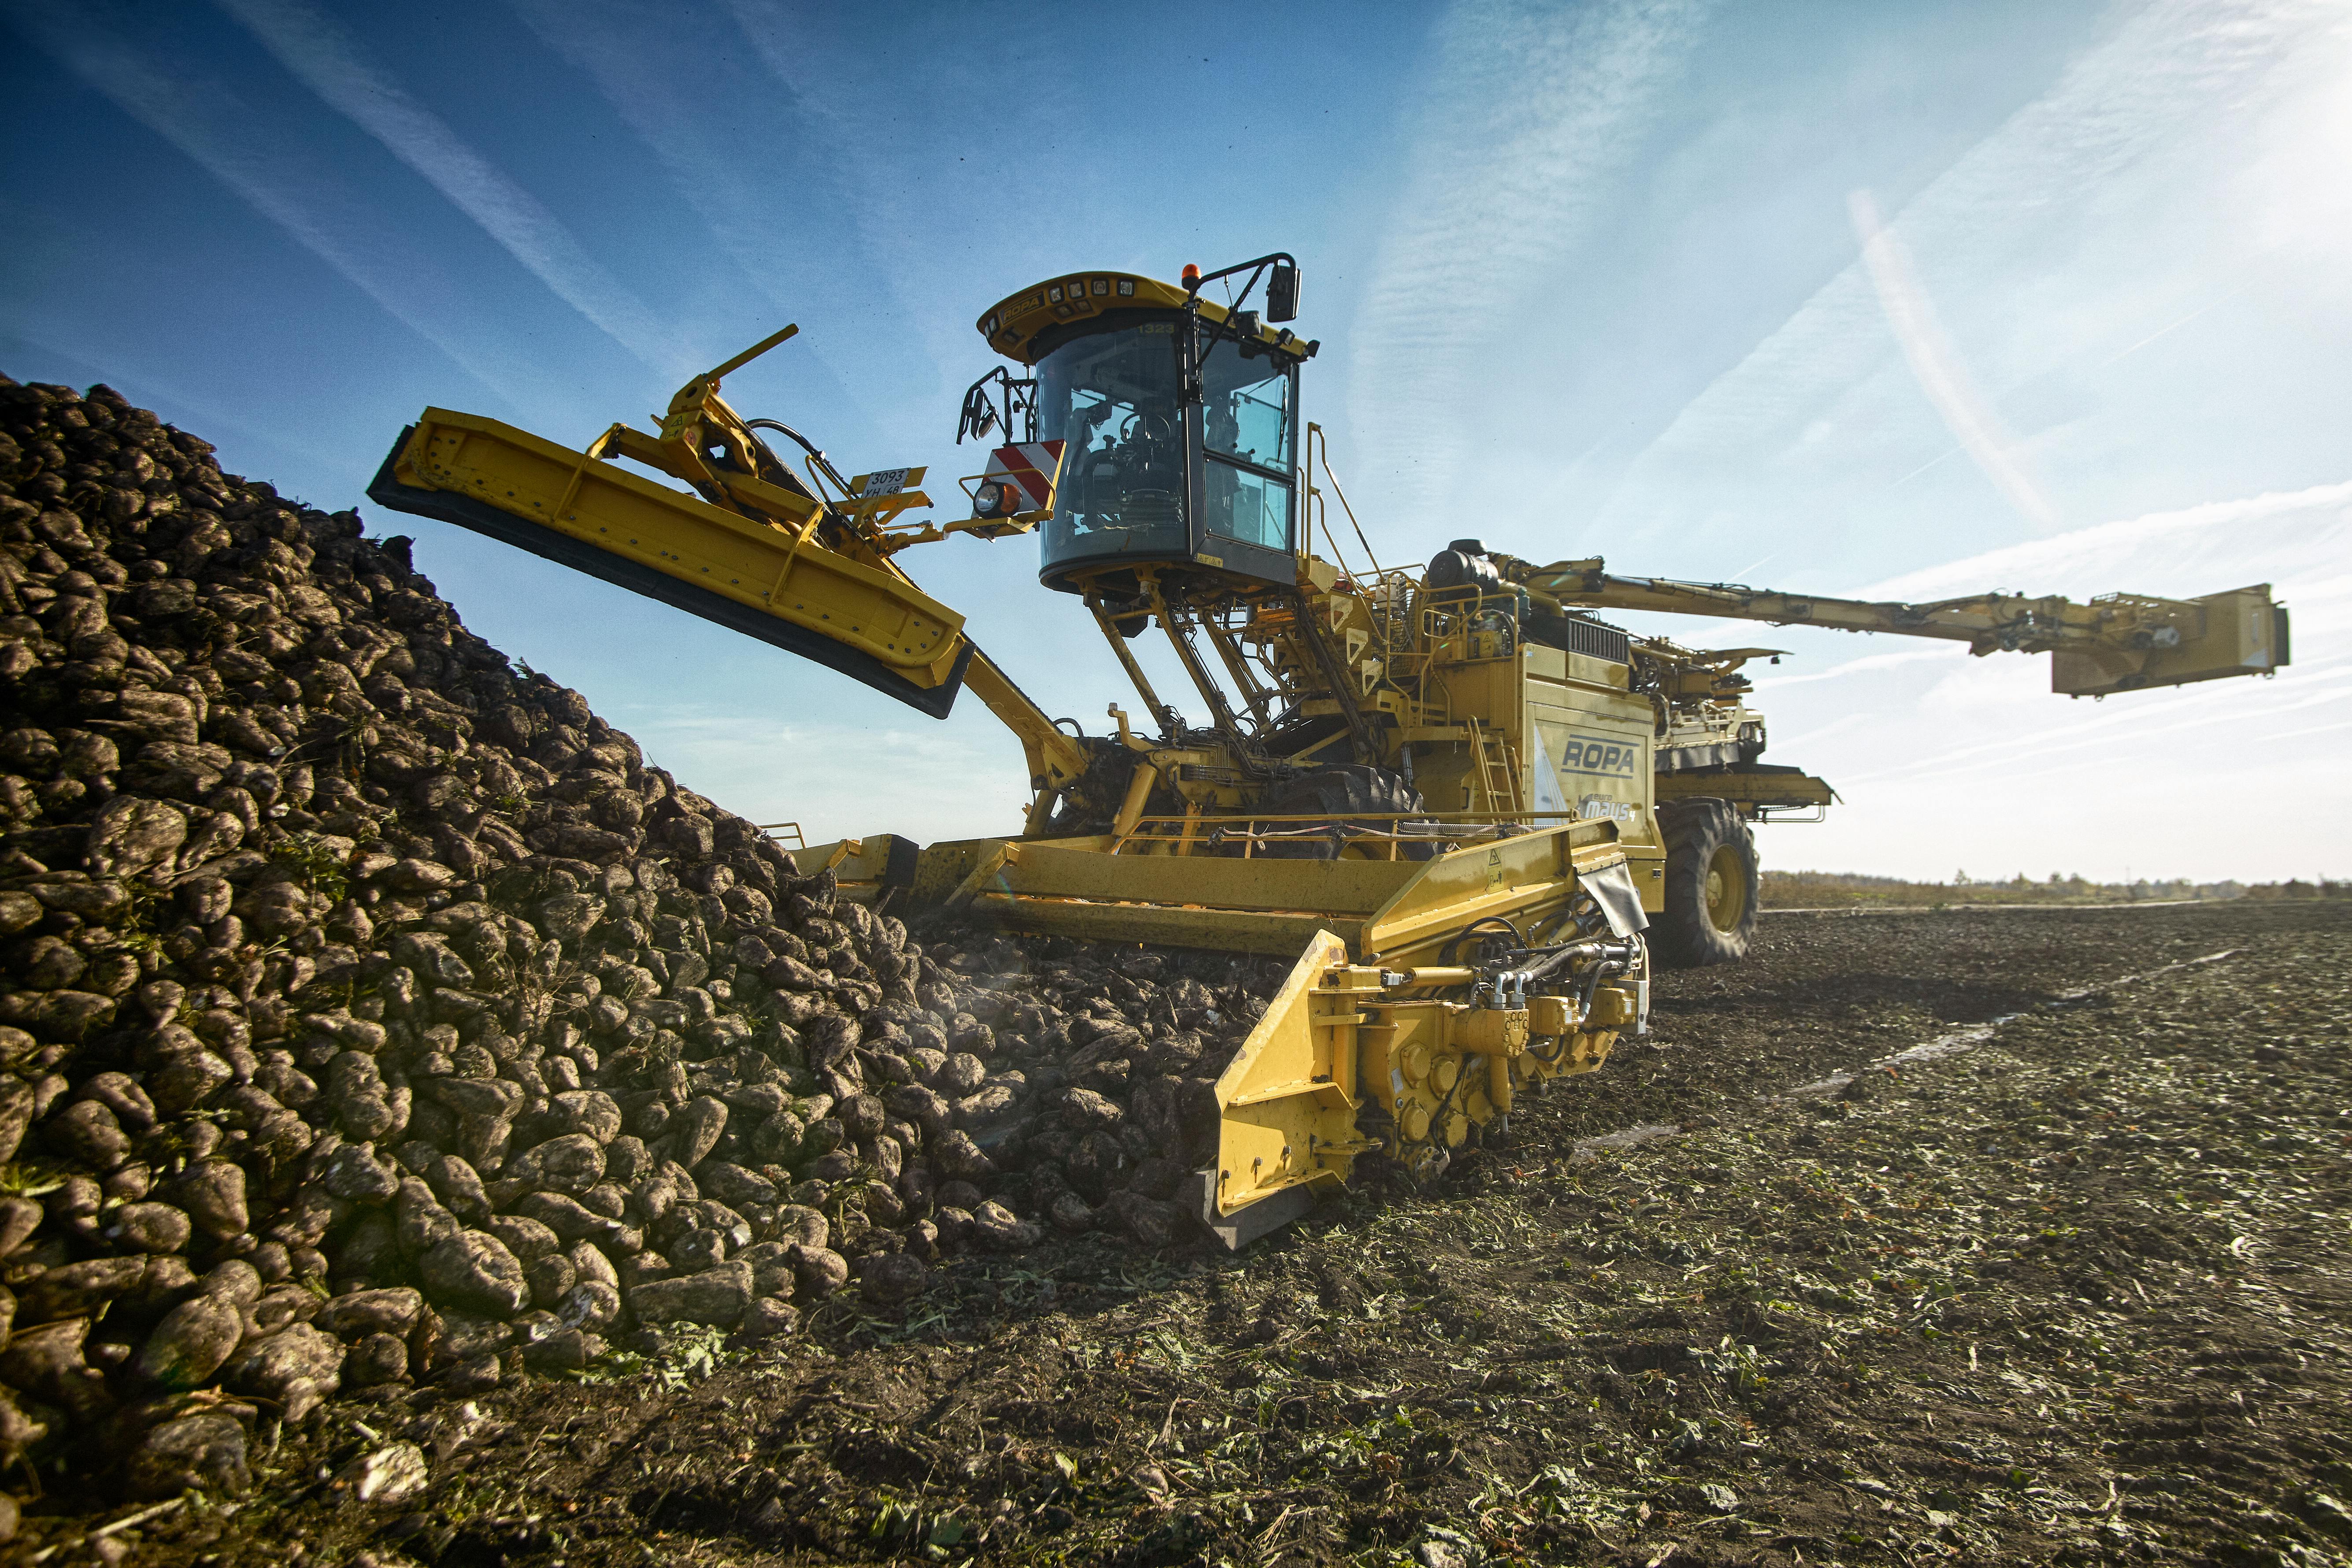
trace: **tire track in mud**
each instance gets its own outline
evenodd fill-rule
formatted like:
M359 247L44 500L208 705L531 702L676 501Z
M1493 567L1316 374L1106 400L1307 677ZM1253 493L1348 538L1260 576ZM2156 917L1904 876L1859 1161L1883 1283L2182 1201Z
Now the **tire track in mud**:
M2224 963L2245 952L2243 947L2232 947L2113 977L2105 981L2059 992L2046 1001L1996 1016L1989 1020L1942 1032L1927 1039L1790 1088L1766 1091L1754 1097L1752 1103L1762 1105L1843 1097L1870 1074L1898 1078L1904 1069L1970 1053L1997 1037L2007 1026L2035 1014L2082 1005L2105 994L2182 971ZM1570 1144L1570 1163L1589 1165L1606 1155L1622 1154L1658 1140L1680 1135L1685 1129L1682 1122L1646 1121L1607 1132L1579 1137ZM2181 907L2169 904L2157 906L2093 906L2098 909ZM2031 911L2035 906L1999 906Z
M1861 1072L1899 1073L1902 1068L1967 1053L1994 1038L2004 1026L2032 1013L2030 1009L2003 1015L1990 1021L1950 1031L1901 1051L1767 1098L1773 1099L1811 1098L1836 1095L1850 1087ZM2232 948L2120 977L2105 984L2062 993L2056 1001L2043 1005L2043 1011L2081 1005L2102 994L2183 970L2220 963L2239 955L2244 950Z

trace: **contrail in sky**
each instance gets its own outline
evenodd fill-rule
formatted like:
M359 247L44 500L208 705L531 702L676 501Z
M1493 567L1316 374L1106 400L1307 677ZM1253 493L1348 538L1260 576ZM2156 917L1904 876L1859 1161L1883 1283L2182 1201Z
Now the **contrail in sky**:
M1396 513L1438 499L1459 461L1467 433L1460 409L1479 372L1552 263L1586 237L1598 206L1691 50L1707 6L1699 0L1626 0L1574 7L1538 6L1517 0L1461 0L1437 26L1432 88L1422 110L1409 173L1357 324L1350 400L1358 451L1398 487Z
M2326 553L2331 535L2341 534L2352 547L2352 480L2194 506L2095 525L1914 571L1853 591L1851 596L1874 600L1894 599L1916 602L1947 595L1981 591L1994 582L2033 592L2066 592L2064 581L2123 559L2128 551L2161 542L2189 543L2220 535L2232 556L2246 556L2249 527L2302 513L2338 512L2333 522L2317 518L2297 527L2295 543L2313 554ZM2268 554L2249 564L2270 570Z
M1904 760L1890 768L1878 756L1839 780L1855 785L1969 769L2024 753L2041 757L2126 737L2135 745L2185 722L2217 722L2257 710L2270 721L2305 707L2340 705L2347 689L2347 657L2335 651L2352 596L2352 575L2336 569L2352 556L2352 481L2216 502L2095 525L1981 553L1853 590L1845 596L1916 603L2003 584L2031 592L2084 591L2085 584L2151 587L2144 573L2187 583L2199 592L2267 576L2298 616L2299 657L2279 686L2254 691L2232 680L2162 697L2159 721L2143 700L2095 717L2063 710L2053 713L2040 695L2020 701L2000 738ZM1975 682L1976 668L1958 643L1944 643L1877 653L1804 674L1759 674L1758 689L1775 703L1793 688L1916 665L1942 664L1937 680ZM1797 744L1820 740L1851 726L1843 718L1801 738ZM2234 579L2211 575L2219 570L2237 570Z
M223 449L220 459L225 468L232 466L231 447L267 448L275 462L297 458L301 434L280 428L155 371L153 358L121 345L88 345L70 351L21 326L0 331L0 341L12 359L19 344L71 369L71 379L80 384L107 381L136 405L148 407L186 428L201 429Z
M115 31L84 7L37 4L9 5L10 17L119 108L178 149L394 317L511 404L529 407L534 393L502 364L484 357L478 323L463 321L431 296L440 280L414 248L369 242L365 230L382 224L328 174L309 165L301 151L270 140L263 121L223 84L191 76L182 65L166 71L121 45Z
M2162 181L2201 177L2189 150L2223 148L2242 158L2267 108L2289 116L2280 125L2303 132L2321 94L2279 98L2290 84L2280 74L2341 26L2341 0L2152 0L2119 10L2113 31L2072 60L2050 86L1902 204L1900 234L1936 260L1948 310L1969 308L1973 358L1990 383L2007 384L2113 355L2115 342L2147 335L2147 297L2166 294L2202 259L2173 249L2133 250L2126 237L2162 205ZM1861 256L1680 410L1630 464L1590 529L1595 538L1688 533L1719 528L1735 486L1714 476L1757 474L1835 500L1843 483L1883 460L1890 481L1930 451L1895 463L1890 439L1913 435L1888 408L1887 328L1910 300Z
M998 91L1003 61L1048 46L1052 25L1044 12L1019 21L972 8L933 18L926 34L931 50L911 79L907 60L845 48L813 33L800 0L724 0L725 8L767 73L789 94L805 133L803 158L829 164L846 196L841 213L856 232L872 276L888 279L888 288L868 304L893 336L901 319L921 341L928 381L961 385L980 343L972 330L974 256L996 277L1046 276L1071 264L1053 224L1002 225L1005 192L1034 178L1035 145L1049 144L1066 120L1055 92L1039 90L1006 98ZM989 100L992 136L954 138L951 160L933 124L905 110L907 94L936 103ZM961 237L908 243L912 235Z
M628 289L590 257L556 216L461 139L451 127L367 61L335 21L305 0L218 0L287 69L432 184L563 300L646 365L665 374L685 375L693 369L677 339Z
M2012 442L1990 405L1977 390L1940 324L1906 246L1881 220L1874 198L1864 189L1849 195L1849 207L1865 266L1889 326L1922 390L1955 436L2011 506L2037 528L2046 531L2059 523L2058 515L2011 452Z
M509 0L516 13L550 49L588 77L607 103L667 170L672 187L707 226L707 245L733 263L748 284L774 307L756 319L778 324L861 298L850 257L821 244L824 216L846 204L839 190L793 186L782 175L781 160L805 136L795 95L785 89L749 94L743 87L744 60L708 54L709 18L694 10L667 10L606 0ZM873 417L844 367L870 375L873 362L895 350L868 345L860 359L818 342L812 332L794 343L794 359L815 363L832 382L829 389L867 419Z
M2083 592L2085 584L2116 585L2111 574L2129 571L2129 587L2170 592L2147 577L2171 578L2201 592L2266 576L2298 616L2298 658L2275 686L2251 687L2234 680L2136 696L2129 704L2095 715L2048 712L2042 698L2021 704L1999 737L1843 774L1840 781L1859 784L1922 776L1953 776L2029 755L2037 760L2085 749L2143 744L2153 738L2200 725L2268 721L2307 708L2339 709L2352 686L2352 660L2339 650L2352 580L2340 567L2352 557L2352 481L2221 501L2104 523L1949 562L1855 590L1853 597L1919 601L2002 583L2027 590ZM1772 688L1837 678L1914 657L1939 657L1939 650L1871 657L1810 676L1772 682ZM1976 681L1973 665L1954 659L1943 680ZM2235 571L2235 578L2215 578L2218 570Z
M2147 693L2134 694L2144 700L2100 717L2044 720L2027 731L1934 755L1906 758L1900 765L1880 771L1840 774L1846 784L1859 786L1924 776L1947 780L1994 768L2011 781L2037 774L2016 774L2014 759L2021 755L2039 762L2063 752L2090 751L2112 767L2119 731L2134 745L2170 733L2216 724L2245 725L2250 716L2242 696L2232 683L2177 692L2159 717L2145 710ZM2262 716L2267 720L2313 708L2339 710L2351 688L2339 669L2313 679L2319 672L2306 669L2292 700L2264 705Z
M1772 673L1759 674L1755 678L1758 690L1774 693L1790 687L1846 678L1853 675L1920 663L1948 660L1960 656L1964 651L1958 643L1948 642L1935 646L1866 656L1825 669L1789 675Z

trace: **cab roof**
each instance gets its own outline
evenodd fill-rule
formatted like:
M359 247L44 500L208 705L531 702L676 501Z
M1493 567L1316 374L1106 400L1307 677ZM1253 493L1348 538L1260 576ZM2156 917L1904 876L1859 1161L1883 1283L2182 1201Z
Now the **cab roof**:
M1085 271L1058 276L1006 297L981 317L974 325L993 350L1025 365L1036 363L1035 341L1047 328L1128 310L1182 310L1188 298L1183 288L1137 275L1113 271ZM1203 318L1223 325L1231 313L1226 307L1204 299L1197 302ZM1296 338L1292 332L1261 324L1257 335L1269 345Z

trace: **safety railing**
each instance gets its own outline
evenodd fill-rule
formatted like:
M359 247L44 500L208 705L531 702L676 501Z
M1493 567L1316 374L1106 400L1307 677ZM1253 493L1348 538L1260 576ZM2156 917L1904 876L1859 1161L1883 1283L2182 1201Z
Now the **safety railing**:
M1213 816L1203 813L1139 817L1130 831L1114 837L1112 854L1190 854L1239 847L1238 858L1254 858L1263 847L1322 843L1384 851L1371 858L1395 861L1408 847L1450 848L1519 836L1538 826L1584 820L1579 810L1568 809L1506 812L1356 812L1340 818L1330 813ZM1370 825L1390 823L1386 830Z
M1503 657L1514 648L1524 635L1520 623L1520 599L1516 592L1490 593L1467 585L1456 588L1419 591L1414 596L1412 625L1416 649L1428 663ZM1481 634L1497 637L1495 647L1482 654L1473 640Z

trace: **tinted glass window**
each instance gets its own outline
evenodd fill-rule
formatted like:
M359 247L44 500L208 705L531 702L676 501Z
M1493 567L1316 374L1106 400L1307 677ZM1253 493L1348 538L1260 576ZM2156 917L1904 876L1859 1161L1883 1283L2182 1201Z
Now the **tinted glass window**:
M1213 457L1206 464L1206 503L1208 532L1269 550L1287 552L1291 552L1291 486Z
M1292 378L1287 371L1275 369L1267 357L1244 359L1236 343L1222 340L1212 349L1205 370L1205 433L1210 451L1228 454L1287 477L1293 467Z
M1294 460L1293 378L1288 371L1275 369L1269 358L1244 358L1234 342L1220 342L1214 345L1205 366L1203 422L1209 456L1205 477L1206 528L1211 534L1283 552L1291 552L1293 493L1290 481ZM1239 463L1218 460L1228 456Z
M1083 337L1055 350L1038 363L1041 436L1066 442L1054 517L1045 527L1045 553L1048 565L1062 559L1120 553L1182 553L1188 542L1182 513L1184 452L1178 403L1177 324L1172 320Z

